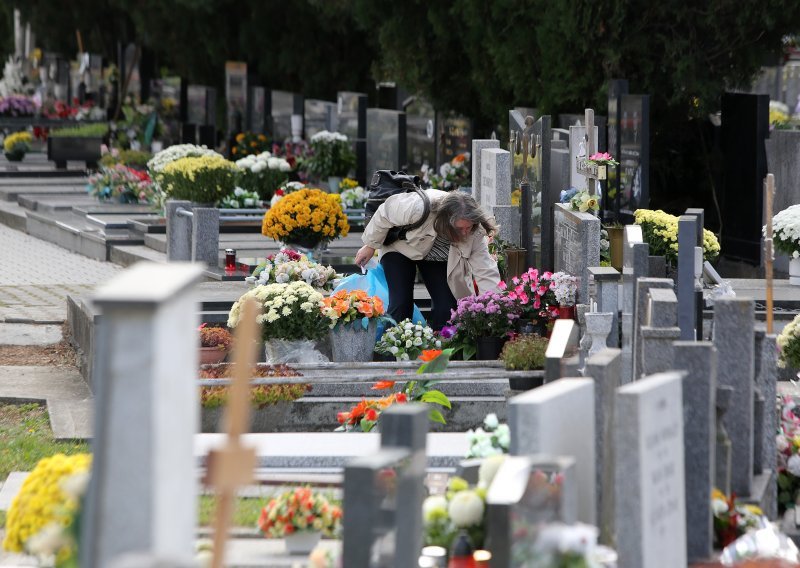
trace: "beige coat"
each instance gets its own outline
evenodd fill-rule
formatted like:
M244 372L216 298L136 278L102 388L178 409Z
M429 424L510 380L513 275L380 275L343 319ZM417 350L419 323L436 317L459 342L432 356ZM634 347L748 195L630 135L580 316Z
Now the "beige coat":
M420 219L424 209L422 199L414 192L392 195L379 207L367 226L362 236L363 243L384 253L395 251L400 253L413 260L422 260L432 248L436 235L433 225L435 214L432 212L420 227L407 233L407 240L396 240L393 244L384 246L382 242L390 228L409 225ZM496 262L490 257L485 230L480 226L464 242L451 243L447 263L447 274L448 284L453 294L457 299L474 294L473 277L477 283L480 293L497 288L500 278ZM435 202L445 197L448 193L430 188L426 192L430 199L432 207Z

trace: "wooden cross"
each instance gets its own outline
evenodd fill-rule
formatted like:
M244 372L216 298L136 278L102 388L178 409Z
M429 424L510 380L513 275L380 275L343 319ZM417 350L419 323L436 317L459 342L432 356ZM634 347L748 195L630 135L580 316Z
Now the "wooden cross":
M773 244L773 202L775 189L774 178L774 174L767 174L764 185L765 201L764 207L766 226L764 242L764 256L766 287L766 332L769 334L773 333L773 257L774 253Z
M580 155L578 158L577 172L586 177L586 188L589 195L595 196L596 186L596 181L598 178L598 167L587 164L586 160L596 152L594 144L594 113L593 109L585 109L585 114L586 132L584 136L586 154L581 161Z
M225 419L228 434L226 444L220 448L209 452L207 463L207 484L215 488L217 496L215 513L212 568L222 568L225 554L225 546L237 488L252 482L256 461L256 453L254 448L241 446L241 436L248 430L250 422L250 387L251 371L256 361L256 350L258 325L256 321L257 305L253 300L247 300L244 304L239 324L235 332L233 381L230 387Z

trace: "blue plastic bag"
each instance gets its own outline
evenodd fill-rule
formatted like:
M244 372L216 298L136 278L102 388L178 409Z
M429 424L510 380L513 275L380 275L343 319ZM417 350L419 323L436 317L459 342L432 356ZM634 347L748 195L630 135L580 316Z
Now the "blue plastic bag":
M344 278L334 289L334 293L340 290L364 290L369 296L378 296L387 308L389 304L389 296L388 287L383 267L377 262L375 267L370 267L365 274L353 274ZM416 324L426 325L426 321L422 315L418 307L414 305L412 320ZM385 322L379 321L377 330L376 341L378 341L382 335L384 330L387 326Z

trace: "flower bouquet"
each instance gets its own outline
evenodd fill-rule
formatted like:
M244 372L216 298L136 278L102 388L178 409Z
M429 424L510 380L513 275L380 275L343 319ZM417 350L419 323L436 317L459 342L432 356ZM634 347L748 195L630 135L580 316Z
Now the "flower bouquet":
M781 514L787 509L795 507L800 493L800 408L794 398L787 396L782 399L780 410L780 424L779 433L776 437L776 448L778 452L777 470L778 474L778 503Z
M619 165L619 162L614 159L611 154L607 153L596 152L587 158L588 163L600 166Z
M252 154L236 161L236 166L240 169L237 173L237 185L252 192L257 192L262 201L269 201L280 186L287 182L291 167L285 159L274 156L266 151L259 154Z
M643 239L649 246L650 254L656 256L665 256L667 263L673 267L677 262L678 246L678 217L666 213L660 210L637 209L634 213L634 222L642 227ZM704 228L703 233L703 240L704 260L712 261L719 255L720 245L715 235Z
M89 177L87 188L90 194L101 200L115 199L122 203L152 203L156 197L156 191L150 177L146 172L134 169L119 163L112 166L101 166L99 170Z
M778 365L783 368L788 367L795 369L800 369L800 315L797 315L790 323L786 325L778 336L776 340L780 354Z
M344 209L363 209L365 206L367 198L367 192L363 187L359 186L357 181L350 178L345 178L339 185L340 198Z
M294 281L302 281L312 286L318 291L332 291L341 276L333 268L310 260L306 255L284 248L277 253L268 257L265 262L258 265L251 276L247 280L258 285L264 285L272 283L286 283Z
M439 174L432 173L432 169L426 166L422 167L423 180L431 185L432 188L439 189L445 191L450 191L471 183L469 166L470 156L470 152L465 152L455 156L451 161L442 165L439 170Z
M21 161L24 157L26 153L30 151L31 147L32 137L30 133L26 131L21 131L10 134L4 138L3 145L4 151L6 158L10 161Z
M258 527L267 538L288 538L298 533L316 532L320 535L335 536L341 528L342 509L322 494L306 486L284 492L272 498L262 510L258 522Z
M500 424L496 414L492 413L484 417L483 428L479 427L474 430L470 429L465 433L470 447L466 456L467 459L474 458L483 458L495 455L508 453L510 444L510 430L507 424Z
M236 165L220 156L203 155L197 157L193 156L181 158L166 164L156 177L162 190L170 197L176 199L184 199L200 203L218 204L226 195L233 193L237 170Z
M800 203L789 207L774 215L773 220L773 238L775 249L780 252L787 254L792 259L796 259L800 258ZM766 227L761 231L765 233Z
M36 105L31 99L26 96L13 94L8 96L0 98L0 116L7 117L16 117L33 116L36 112Z
M302 140L298 142L287 141L281 144L273 143L271 152L275 156L283 158L290 164L291 170L301 182L306 182L308 178L306 168L311 155L311 150L306 142Z
M429 327L413 323L409 318L396 325L386 329L375 347L375 352L380 354L394 356L397 361L405 361L416 359L423 351L431 349L440 349L442 345L441 340L436 337L433 330Z
M501 281L500 289L507 289L509 298L517 303L521 319L530 320L535 323L543 323L558 316L558 304L554 291L553 273L547 272L540 273L536 268L530 268L519 277L512 277L511 286Z
M423 518L425 546L439 546L448 550L461 530L466 531L475 549L483 548L486 532L486 487L470 487L467 481L459 477L451 477L448 483L446 495L434 495L426 498L423 504Z
M417 380L408 380L398 392L394 392L382 398L364 398L348 412L337 412L337 420L340 425L335 431L353 432L369 432L378 425L381 413L387 408L394 404L403 404L411 401L431 404L450 409L451 404L447 396L440 391L433 388L439 381L421 379ZM424 363L417 369L416 374L427 374L443 372L449 363L452 350L424 350L420 358ZM393 389L396 383L392 380L383 380L377 382L371 390L386 390ZM432 407L429 411L429 420L443 424L446 423L441 411Z
M161 173L167 165L182 158L191 157L200 157L205 156L223 158L219 153L204 146L199 146L192 144L182 144L171 146L155 154L147 163L147 167L153 177L157 177L157 174Z
M262 234L273 239L311 249L323 243L348 234L349 226L338 195L329 194L317 189L304 189L285 196L265 214L262 225Z
M375 345L376 330L378 320L382 318L384 311L382 300L377 296L368 296L364 290L341 290L323 300L323 314L330 320L331 336L331 344L333 360L338 362L351 361L371 361Z
M591 195L585 190L578 191L578 192L570 198L569 203L572 210L587 213L588 211L595 212L599 210L599 202L597 196Z
M258 134L254 132L243 132L235 135L235 144L231 149L231 153L232 159L237 158L243 158L250 155L259 154L265 152L270 148L270 144L267 138L264 134Z
M261 207L263 203L258 193L248 191L239 186L235 187L232 195L229 195L222 199L220 204L220 208L237 209L243 209Z
M476 352L478 359L489 360L498 358L507 334L513 330L515 320L519 318L519 307L517 303L509 294L490 290L479 295L462 298L458 301L457 308L451 312L451 319L449 323L456 328L456 334L450 341L461 348L466 359Z
M204 323L199 327L200 345L200 360L201 364L219 363L224 359L233 341L232 335L227 329L219 327L209 327Z
M576 300L577 288L577 277L564 272L557 272L552 274L551 280L552 282L551 290L552 290L559 308L561 317L573 317L564 315L562 308L574 308Z
M760 528L764 517L762 510L757 506L737 503L734 495L727 496L715 487L711 493L714 530L714 542L715 548L723 548L747 532Z
M320 181L329 177L345 177L356 166L356 158L347 136L340 133L323 130L311 136L310 144L313 154L308 160L307 167L308 171Z
M769 116L768 118L770 130L787 128L791 125L790 110L788 105L779 101L769 101Z

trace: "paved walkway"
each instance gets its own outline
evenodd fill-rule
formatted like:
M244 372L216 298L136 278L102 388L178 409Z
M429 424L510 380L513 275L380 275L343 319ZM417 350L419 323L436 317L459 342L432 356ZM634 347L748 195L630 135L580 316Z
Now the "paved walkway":
M115 264L97 261L68 251L58 246L38 239L16 230L0 225L0 317L0 322L51 323L62 323L66 318L66 298L68 294L85 295L97 285L106 281L122 269Z

